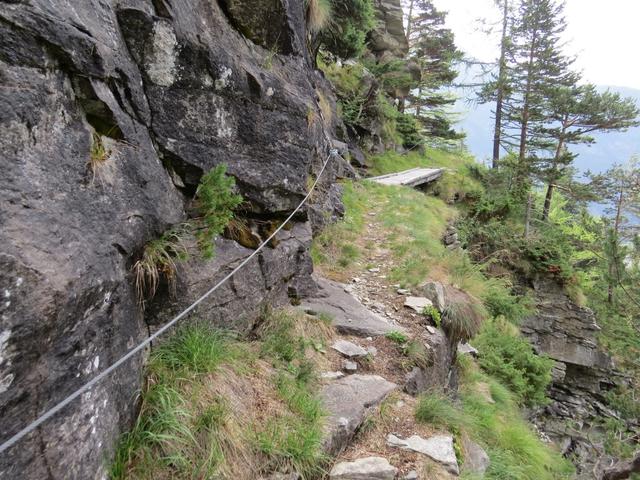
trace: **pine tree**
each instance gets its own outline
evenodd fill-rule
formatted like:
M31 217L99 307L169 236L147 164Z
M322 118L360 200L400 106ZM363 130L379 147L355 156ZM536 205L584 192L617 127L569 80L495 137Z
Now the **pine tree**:
M578 78L569 69L573 61L561 52L561 36L567 26L563 14L563 3L559 3L554 0L522 0L515 15L508 46L506 50L506 61L509 72L510 93L503 105L507 121L503 126L502 139L513 146L517 146L518 160L516 176L516 187L524 193L528 190L528 179L536 154L550 146L549 139L540 135L542 126L549 121L548 101L554 89L573 86Z
M451 84L457 75L455 63L462 55L455 45L453 32L444 26L446 13L436 9L431 0L410 0L407 6L409 14L407 33L410 47L409 61L418 64L420 71L420 80L407 98L401 101L401 109L414 114L430 135L447 138L459 138L458 134L453 130L449 116L446 112L446 107L454 103L456 99L453 95L440 91L441 87Z
M547 183L547 188L542 218L547 221L554 191L576 157L568 148L572 145L583 143L594 143L590 133L622 130L638 124L637 118L640 112L633 98L622 99L619 94L608 91L599 94L593 84L579 86L575 85L567 87L561 86L552 90L548 103L549 118L551 126L542 126L541 136L548 137L555 143L552 156L541 161L538 166L542 179Z
M640 230L638 222L640 218L640 157L634 157L627 164L621 165L617 164L602 174L595 175L588 173L592 181L592 185L603 201L607 206L607 230L605 246L605 253L608 265L607 272L608 294L608 302L613 304L614 287L622 282L624 275L627 244L632 241Z
M510 78L507 62L507 52L510 47L511 37L511 30L514 20L513 16L515 7L518 0L494 0L495 5L501 10L501 17L500 24L501 28L500 45L500 52L499 57L494 64L489 64L493 69L497 70L492 76L491 80L485 82L479 92L477 99L479 103L495 102L494 119L493 143L492 160L492 167L497 168L499 163L502 133L503 129L503 113L505 100L509 97L510 87L509 83Z

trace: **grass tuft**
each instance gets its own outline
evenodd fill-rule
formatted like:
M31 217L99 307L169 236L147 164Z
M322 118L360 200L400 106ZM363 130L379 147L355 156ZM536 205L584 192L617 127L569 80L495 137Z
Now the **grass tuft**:
M162 280L166 282L170 292L175 292L175 281L177 269L176 262L186 259L189 254L184 242L186 232L184 226L178 226L167 231L159 238L148 242L144 247L141 258L135 262L132 269L134 276L138 301L143 308L146 300L153 298Z
M312 33L317 33L325 29L330 23L332 12L332 5L330 0L307 0L306 5L306 13L307 29Z
M451 341L455 344L459 342L466 342L478 333L483 322L487 318L487 314L481 302L468 294L458 289L451 287L446 287L446 291L447 305L442 315L442 325Z

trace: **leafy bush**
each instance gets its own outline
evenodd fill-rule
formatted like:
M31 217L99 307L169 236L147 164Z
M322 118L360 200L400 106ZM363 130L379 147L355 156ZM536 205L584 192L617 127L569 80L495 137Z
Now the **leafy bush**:
M546 404L546 390L551 380L551 372L554 361L544 356L539 356L535 354L531 345L519 335L516 328L502 319L495 319L485 323L481 333L475 337L474 343L479 352L479 365L488 373L494 376L510 388L517 396L520 402L529 405Z
M483 300L484 304L491 316L496 317L501 316L508 320L512 323L516 324L533 313L535 309L533 299L527 295L515 295L511 292L509 287L502 282L488 280L489 286L483 296Z
M196 192L197 206L201 216L198 220L198 242L205 258L213 257L214 249L213 240L224 231L224 229L233 217L233 211L242 203L242 197L234 192L235 180L226 175L226 165L219 164L202 177Z

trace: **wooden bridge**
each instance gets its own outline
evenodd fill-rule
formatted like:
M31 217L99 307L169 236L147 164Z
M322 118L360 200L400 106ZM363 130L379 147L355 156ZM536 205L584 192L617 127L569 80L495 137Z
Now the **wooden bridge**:
M444 168L421 168L419 167L400 172L369 178L369 180L386 185L400 185L404 186L415 187L433 182L441 177L444 171Z

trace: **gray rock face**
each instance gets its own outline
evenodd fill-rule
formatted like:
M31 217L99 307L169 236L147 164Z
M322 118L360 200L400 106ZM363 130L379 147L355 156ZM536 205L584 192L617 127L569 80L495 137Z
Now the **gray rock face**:
M379 315L366 308L355 298L345 291L345 285L322 278L316 278L319 289L318 295L304 300L299 307L310 314L317 314L321 312L327 314L332 318L332 322L337 331L344 334L355 335L363 337L383 335L392 331L403 331L402 327L392 325Z
M467 438L463 438L464 461L463 468L465 472L469 472L475 475L482 477L490 465L490 459L488 455L481 446Z
M459 469L453 445L453 437L449 435L438 435L425 439L417 435L402 439L390 433L387 437L387 444L393 447L397 447L414 451L425 455L442 464L447 471L455 475L459 475Z
M615 372L612 359L598 347L597 340L598 327L594 313L587 308L577 306L562 290L558 285L548 280L540 280L535 285L537 313L523 322L521 329L523 333L531 342L536 350L547 355L556 361L553 372L553 384L549 394L559 405L551 405L558 413L565 410L573 417L576 415L575 408L576 402L598 408L593 402L601 401L603 392L619 382L624 382L624 378ZM587 408L591 414L594 409Z
M327 82L310 67L304 39L303 1L274 0L269 22L257 24L240 9L265 2L225 2L226 14L217 2L175 1L36 0L0 3L0 167L0 243L0 282L7 298L0 308L0 441L7 438L115 360L234 267L249 250L229 240L218 239L216 258L205 263L195 258L179 267L176 296L172 298L163 285L144 316L138 307L130 271L146 243L186 218L185 210L203 173L224 162L247 202L246 215L279 221L304 198L310 176L316 176L327 155L335 119L320 120L318 94L334 103ZM102 479L117 435L131 423L142 360L140 356L126 365L0 458L0 478L51 479L65 478ZM249 328L261 302L283 303L289 293L302 294L313 289L308 248L312 232L340 213L339 189L332 184L341 163L334 158L318 187L317 201L296 218L296 224L198 309L198 318L241 329ZM103 143L107 154L89 169L92 144ZM307 122L309 109L316 111L317 121Z
M394 480L398 469L389 464L388 460L381 457L366 457L350 462L342 462L335 465L328 476L332 480Z
M377 405L398 386L377 375L358 375L348 376L327 385L322 389L321 396L325 407L329 414L326 425L325 448L329 454L337 454L346 446L364 420L368 410Z
M603 417L617 417L617 413L611 410L606 404L605 393L614 386L628 384L628 379L614 368L612 359L598 347L597 336L599 329L593 311L577 306L556 283L548 279L540 279L534 283L537 313L524 321L521 327L522 332L532 343L536 351L546 354L555 360L552 376L552 383L548 393L552 401L549 405L532 413L531 419L543 433L565 449L564 453L574 459L579 478L593 478L594 467L607 464L607 459L602 457L602 452L595 450L590 441L584 441L592 436L593 425L597 425ZM570 419L575 427L567 428L566 419Z
M371 39L370 46L373 52L380 56L387 54L400 58L403 58L408 53L409 47L403 24L403 12L400 0L375 0L374 4L376 13L377 25L370 34Z
M418 289L421 294L427 298L432 301L433 305L441 312L445 310L446 306L446 302L445 291L444 287L441 282L436 282L430 281L419 287Z
M444 333L441 329L433 329L433 333L429 333L426 338L425 346L427 349L431 360L428 366L420 368L415 366L406 376L404 390L411 395L417 395L429 389L451 389L455 390L457 387L457 371L453 363L455 352Z

